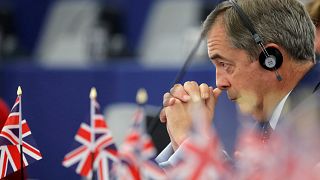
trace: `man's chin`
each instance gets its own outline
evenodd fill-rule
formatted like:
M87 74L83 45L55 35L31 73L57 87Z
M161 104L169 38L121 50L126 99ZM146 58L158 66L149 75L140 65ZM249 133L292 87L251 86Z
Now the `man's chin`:
M244 101L246 102L239 100L241 99L235 99L234 101L238 106L241 112L242 113L246 114L250 114L252 115L256 109L255 103L251 102L253 103L248 102Z
M262 115L260 111L258 111L256 106L248 103L237 103L239 102L236 103L239 108L241 114L246 115L244 116L249 116L254 119L258 121L262 120L263 119Z
M237 98L229 98L229 100L235 103L237 103Z

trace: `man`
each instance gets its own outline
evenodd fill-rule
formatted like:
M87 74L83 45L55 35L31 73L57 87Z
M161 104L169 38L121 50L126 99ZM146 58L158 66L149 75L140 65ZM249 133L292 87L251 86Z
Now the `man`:
M215 104L222 90L226 91L229 99L237 104L242 112L250 115L259 122L267 122L275 130L281 118L297 106L299 102L311 95L319 89L320 79L319 65L316 64L314 50L315 27L302 4L295 0L272 0L268 1L262 0L249 1L245 0L238 0L238 2L228 1L222 2L212 11L203 24L203 34L207 39L208 54L216 69L216 88L210 87L206 84L199 85L195 82L187 82L182 85L177 83L168 93L164 94L163 109L160 116L161 122L166 123L171 142L167 147L157 158L158 163L163 167L175 164L175 156L179 151L179 147L187 137L192 118L191 109L193 104L200 103L204 106L204 110L208 121L211 121L214 117ZM241 11L248 17L243 17Z
M320 61L320 0L314 0L310 2L306 5L307 12L308 11L310 16L314 23L316 27L316 39L315 43L316 55L318 61Z

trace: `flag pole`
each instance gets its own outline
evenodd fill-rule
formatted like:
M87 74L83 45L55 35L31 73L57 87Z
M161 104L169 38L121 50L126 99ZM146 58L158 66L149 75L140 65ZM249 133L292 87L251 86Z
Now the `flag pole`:
M22 90L20 86L19 86L17 90L17 95L19 99L19 138L20 154L20 158L21 174L21 180L24 180L24 176L23 159L23 149L22 132L22 97L21 99L22 95Z
M146 89L142 88L139 88L136 95L136 102L138 106L138 115L141 116L142 111L144 111L144 106L146 103L148 99L148 95ZM140 126L139 131L141 131L146 127L146 121L142 122L138 122L143 120L143 118L141 119L140 117L135 117L135 124L138 123L142 123L142 125L143 127ZM139 146L143 146L143 145L140 139L139 142ZM141 167L140 161L139 164L137 168L140 169ZM138 171L140 175L138 176L141 176L140 171L139 169ZM137 114L135 115L136 116L137 116ZM141 129L142 127L143 129Z
M95 101L97 97L97 92L95 87L92 87L90 93L89 98L90 96L90 115L91 133L91 161L92 159L91 163L92 175L91 179L93 180L94 178L94 160L95 142L94 124L95 106Z
M144 106L148 100L148 96L147 92L144 88L140 88L137 92L136 99L137 104L139 109L139 111L144 111ZM146 119L143 118L145 122L140 122L143 123L143 128L145 129L147 124ZM140 119L139 117L138 119Z

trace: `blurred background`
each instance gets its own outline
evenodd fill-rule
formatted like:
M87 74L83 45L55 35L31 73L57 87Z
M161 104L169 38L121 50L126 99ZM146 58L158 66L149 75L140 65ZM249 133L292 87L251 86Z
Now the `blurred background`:
M148 124L158 119L153 118L160 109L162 102L162 95L170 89L176 75L199 37L201 24L209 13L219 1L214 0L62 0L0 0L0 96L11 108L16 97L16 90L19 85L23 88L23 117L27 119L33 135L43 156L42 160L33 164L28 167L28 177L34 179L80 179L73 170L64 168L61 164L64 155L72 150L75 134L81 122L89 122L89 90L94 85L98 91L98 99L114 133L116 142L120 144L131 121L131 117L136 108L135 103L135 93L141 87L146 88L149 94L149 99L147 108ZM238 125L236 107L223 95L219 101L215 124L227 151L232 152ZM215 70L208 60L206 48L204 42L196 54L190 67L182 81L191 80L215 85ZM161 151L169 141L164 125L159 125L151 134L158 150Z
M121 0L101 0L97 1L79 0L39 0L35 1L25 0L0 0L0 48L1 64L16 62L40 63L45 65L68 66L79 66L97 62L106 63L124 61L139 61L150 64L159 63L164 64L171 63L179 64L171 60L179 61L184 57L197 37L199 26L216 2L205 0L198 1L188 0L163 0L159 1L153 0L141 0L137 1ZM154 59L166 61L165 63Z

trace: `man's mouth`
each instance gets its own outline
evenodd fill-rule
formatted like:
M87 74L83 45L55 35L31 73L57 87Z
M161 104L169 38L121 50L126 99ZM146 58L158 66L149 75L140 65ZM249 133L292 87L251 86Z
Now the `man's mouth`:
M234 96L230 96L232 95L227 92L228 99L232 101L232 102L236 102L238 99L238 97Z
M237 100L237 98L231 98L230 100L234 102L238 101Z

